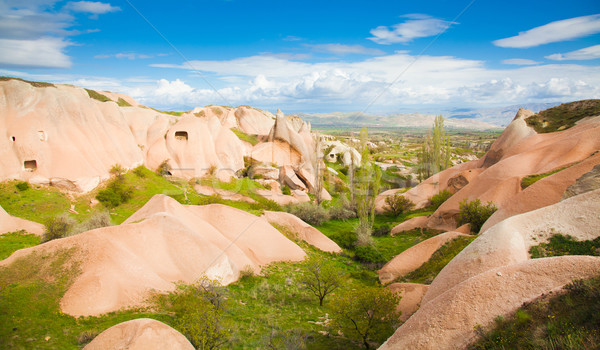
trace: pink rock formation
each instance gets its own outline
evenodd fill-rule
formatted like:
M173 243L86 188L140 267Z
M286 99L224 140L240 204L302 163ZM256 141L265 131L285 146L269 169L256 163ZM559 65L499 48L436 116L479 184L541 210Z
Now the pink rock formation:
M174 282L181 281L191 283L203 276L220 280L224 285L233 282L239 277L239 271L248 267L258 272L261 266L276 261L302 261L306 255L301 248L286 238L263 219L231 207L217 204L202 206L185 206L164 195L157 195L121 225L92 230L75 236L54 240L38 246L17 251L9 258L0 262L0 266L5 266L33 252L51 252L61 249L76 248L76 257L81 263L81 273L61 300L61 308L64 312L75 316L86 315L96 315L128 307L138 306L144 301L150 290L169 291L174 289Z
M392 229L390 235L394 236L402 232L407 231L413 230L416 228L420 228L425 227L425 226L428 221L428 217L426 216L418 216L420 217L415 217L401 223L397 225Z
M281 212L265 211L262 217L266 219L269 223L279 225L284 227L296 234L297 238L302 240L323 251L335 253L341 253L342 249L333 241L318 230L294 215L286 212Z
M446 243L461 236L468 236L457 232L447 232L428 239L409 248L395 257L383 266L378 272L380 282L384 285L417 269L424 263L428 261L435 252Z
M39 236L43 234L45 229L44 225L34 222L16 217L9 215L0 205L0 234L18 231L21 230L25 230L26 232L35 234Z
M421 301L429 286L424 284L408 283L392 283L387 287L394 293L400 293L401 298L396 310L401 312L400 320L404 322L420 308Z
M180 333L174 329L163 323L152 319L145 318L141 318L124 322L111 327L102 332L87 345L83 349L88 350L124 349L133 350L161 350L165 349L182 350L191 350L195 349L191 343Z
M587 256L565 256L530 260L528 251L530 247L546 241L555 232L568 235L580 240L594 239L600 235L600 189L576 196L546 207L508 218L487 230L460 253L443 269L430 286L423 298L421 308L407 320L381 348L386 349L404 349L408 348L431 349L451 349L464 348L477 337L473 326L478 325L489 328L497 316L510 314L523 304L562 287L575 279L584 279L597 276L600 269L600 258Z
M224 199L236 201L242 201L250 203L256 203L256 201L251 198L238 193L210 186L200 185L194 185L194 189L197 193L208 196L217 195Z

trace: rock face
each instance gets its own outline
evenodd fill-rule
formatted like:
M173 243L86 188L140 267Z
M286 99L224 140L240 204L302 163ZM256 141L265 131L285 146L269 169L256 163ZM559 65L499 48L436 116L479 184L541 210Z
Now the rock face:
M16 217L9 215L0 205L0 234L24 230L29 233L32 233L41 236L44 232L45 228L44 225L27 220Z
M400 320L404 322L420 308L421 301L429 286L424 284L408 283L393 283L387 287L394 293L400 293L401 298L396 310L401 312Z
M433 254L446 243L461 236L468 236L457 232L447 232L428 239L409 248L395 257L381 268L378 272L380 281L382 284L386 284L415 270L430 259Z
M142 318L121 323L109 328L100 334L83 349L88 350L122 349L135 350L150 350L154 349L159 350L165 349L182 350L191 350L195 349L191 343L180 333L174 329L163 323L152 319Z
M532 114L529 110L520 110L514 120L494 143L488 152L482 159L460 164L434 175L402 195L414 202L417 208L422 208L428 205L428 199L442 190L448 190L454 194L431 215L424 227L448 231L456 229L456 219L460 201L479 199L484 203L491 201L500 209L483 225L482 232L506 218L556 203L561 199L565 190L579 178L600 163L600 136L600 116L591 117L580 120L576 125L564 131L542 134L538 134L526 124L524 119ZM556 170L560 171L536 182L524 190L521 187L521 180L528 175L548 173ZM382 210L385 197L394 193L384 192L377 199L378 209Z
M530 247L546 241L554 231L572 236L579 240L590 240L600 236L600 190L595 190L565 200L550 206L508 218L484 232L449 263L439 274L425 293L418 311L409 318L380 349L464 349L477 337L473 327L478 324L485 328L492 326L497 316L510 314L523 304L564 286L575 279L585 279L597 276L600 269L600 257L582 256L565 256L536 259L530 259L528 251Z
M592 170L578 178L574 184L568 187L564 193L562 198L565 199L587 192L595 190L600 189L600 165L596 165Z
M214 173L220 180L228 180L244 166L244 156L248 155L261 163L292 166L295 171L305 173L309 188L314 182L314 147L309 125L298 118L287 118L280 112L278 118L267 112L244 106L236 108L217 106L198 108L177 117L142 106L126 95L100 91L109 101L103 102L91 97L86 90L75 86L59 85L36 87L27 82L12 79L0 81L0 130L7 132L0 139L0 180L18 179L37 184L54 185L70 191L88 192L109 176L109 169L117 163L126 168L132 168L142 164L153 170L166 161L170 165L172 175L188 179ZM260 140L271 140L252 147L238 138L231 128L236 128L248 134L258 135Z
M265 211L263 216L269 223L279 225L284 227L296 234L297 238L302 240L323 251L335 253L341 253L342 249L333 241L318 230L294 215L286 212L281 212Z
M60 249L76 248L82 271L60 302L62 311L74 316L96 315L142 304L149 290L168 291L175 289L174 282L181 281L191 283L203 276L219 280L223 285L238 280L240 270L248 268L258 272L261 266L276 261L301 261L306 256L302 249L288 239L263 219L231 207L217 204L202 206L186 206L165 195L157 195L121 225L92 230L78 235L51 241L38 246L17 251L0 265L6 265L19 258L36 251L50 252Z

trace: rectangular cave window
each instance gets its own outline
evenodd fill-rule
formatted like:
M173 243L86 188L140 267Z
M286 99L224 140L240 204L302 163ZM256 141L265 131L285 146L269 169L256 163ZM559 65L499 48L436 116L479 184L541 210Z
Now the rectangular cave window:
M26 171L35 171L37 168L37 161L35 160L28 160L24 161L24 167Z
M176 131L175 134L175 138L179 140L188 140L188 135L187 131Z

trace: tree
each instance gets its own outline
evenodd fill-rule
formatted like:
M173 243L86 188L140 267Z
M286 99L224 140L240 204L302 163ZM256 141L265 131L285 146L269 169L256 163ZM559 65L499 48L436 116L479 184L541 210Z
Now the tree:
M372 243L371 235L375 218L375 200L379 190L382 173L380 168L372 163L369 158L370 153L367 145L368 139L367 128L361 129L361 148L362 152L361 159L361 166L358 171L358 176L356 180L356 191L355 195L357 214L359 221L356 231L359 245L368 245Z
M122 176L126 171L126 169L122 167L119 163L116 163L116 164L112 166L109 172L110 172L110 174L115 176L119 178L123 177Z
M444 119L442 115L440 115L435 118L433 127L429 134L425 136L420 149L417 154L418 162L416 169L419 181L422 181L428 178L442 170L446 169L451 166L450 159L451 152L450 151L449 139L445 134Z
M317 131L314 135L315 143L315 162L314 166L315 172L315 183L313 189L314 194L317 201L317 205L321 203L321 194L323 187L323 176L321 166L321 140L320 135Z
M198 349L215 349L220 347L228 341L228 331L224 326L222 318L225 308L225 299L221 289L216 281L204 278L193 285L179 285L176 291L168 295L162 302L166 302L167 306L166 308L174 314L174 328L181 332Z
M485 206L481 202L479 198L469 202L466 198L459 203L459 213L457 221L459 226L469 223L471 227L472 232L477 233L480 231L483 225L487 220L498 208L491 202L488 202Z
M329 294L340 287L344 281L344 275L330 262L325 258L314 255L308 258L302 266L302 273L299 278L299 282L315 295L319 300L319 305L322 306L324 298Z
M385 198L385 202L389 207L385 209L395 216L399 216L399 215L412 209L415 205L414 203L405 197L400 193L396 193L393 195L388 196Z
M401 298L398 294L393 293L387 288L366 287L354 290L336 300L331 315L332 320L331 324L334 333L340 331L347 337L360 341L369 350L371 346L370 341L381 342L388 338L394 331L399 321L400 312L396 311L397 306Z

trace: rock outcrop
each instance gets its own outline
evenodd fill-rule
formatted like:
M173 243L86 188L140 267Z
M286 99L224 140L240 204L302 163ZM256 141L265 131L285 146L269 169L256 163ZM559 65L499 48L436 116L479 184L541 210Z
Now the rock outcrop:
M529 247L546 241L555 232L571 236L579 240L590 240L600 236L600 190L595 190L565 200L550 206L508 218L487 230L460 253L439 273L424 295L419 310L410 317L380 349L465 349L476 337L475 326L480 325L485 329L493 325L496 317L510 314L523 304L562 287L575 279L585 279L598 276L600 269L600 257L584 256L565 256L535 259L529 259Z
M177 281L191 283L203 276L218 280L223 284L228 284L238 279L241 270L250 268L257 273L262 266L275 261L302 261L305 256L304 251L261 218L228 206L217 204L198 206L181 205L172 198L162 195L156 195L145 205L120 225L92 230L78 235L52 241L33 247L17 251L9 258L0 262L0 266L5 266L33 252L52 252L57 250L75 248L81 272L60 301L61 311L75 316L100 314L139 305L144 301L150 290L161 291L173 290Z
M84 347L85 350L127 349L128 350L161 350L165 349L182 350L192 350L196 348L180 333L174 329L163 323L152 319L144 318L128 321L118 324L107 329L94 338L89 344Z
M6 233L24 230L29 233L32 233L40 236L44 233L45 227L44 225L34 222L16 217L9 215L0 205L0 235Z

